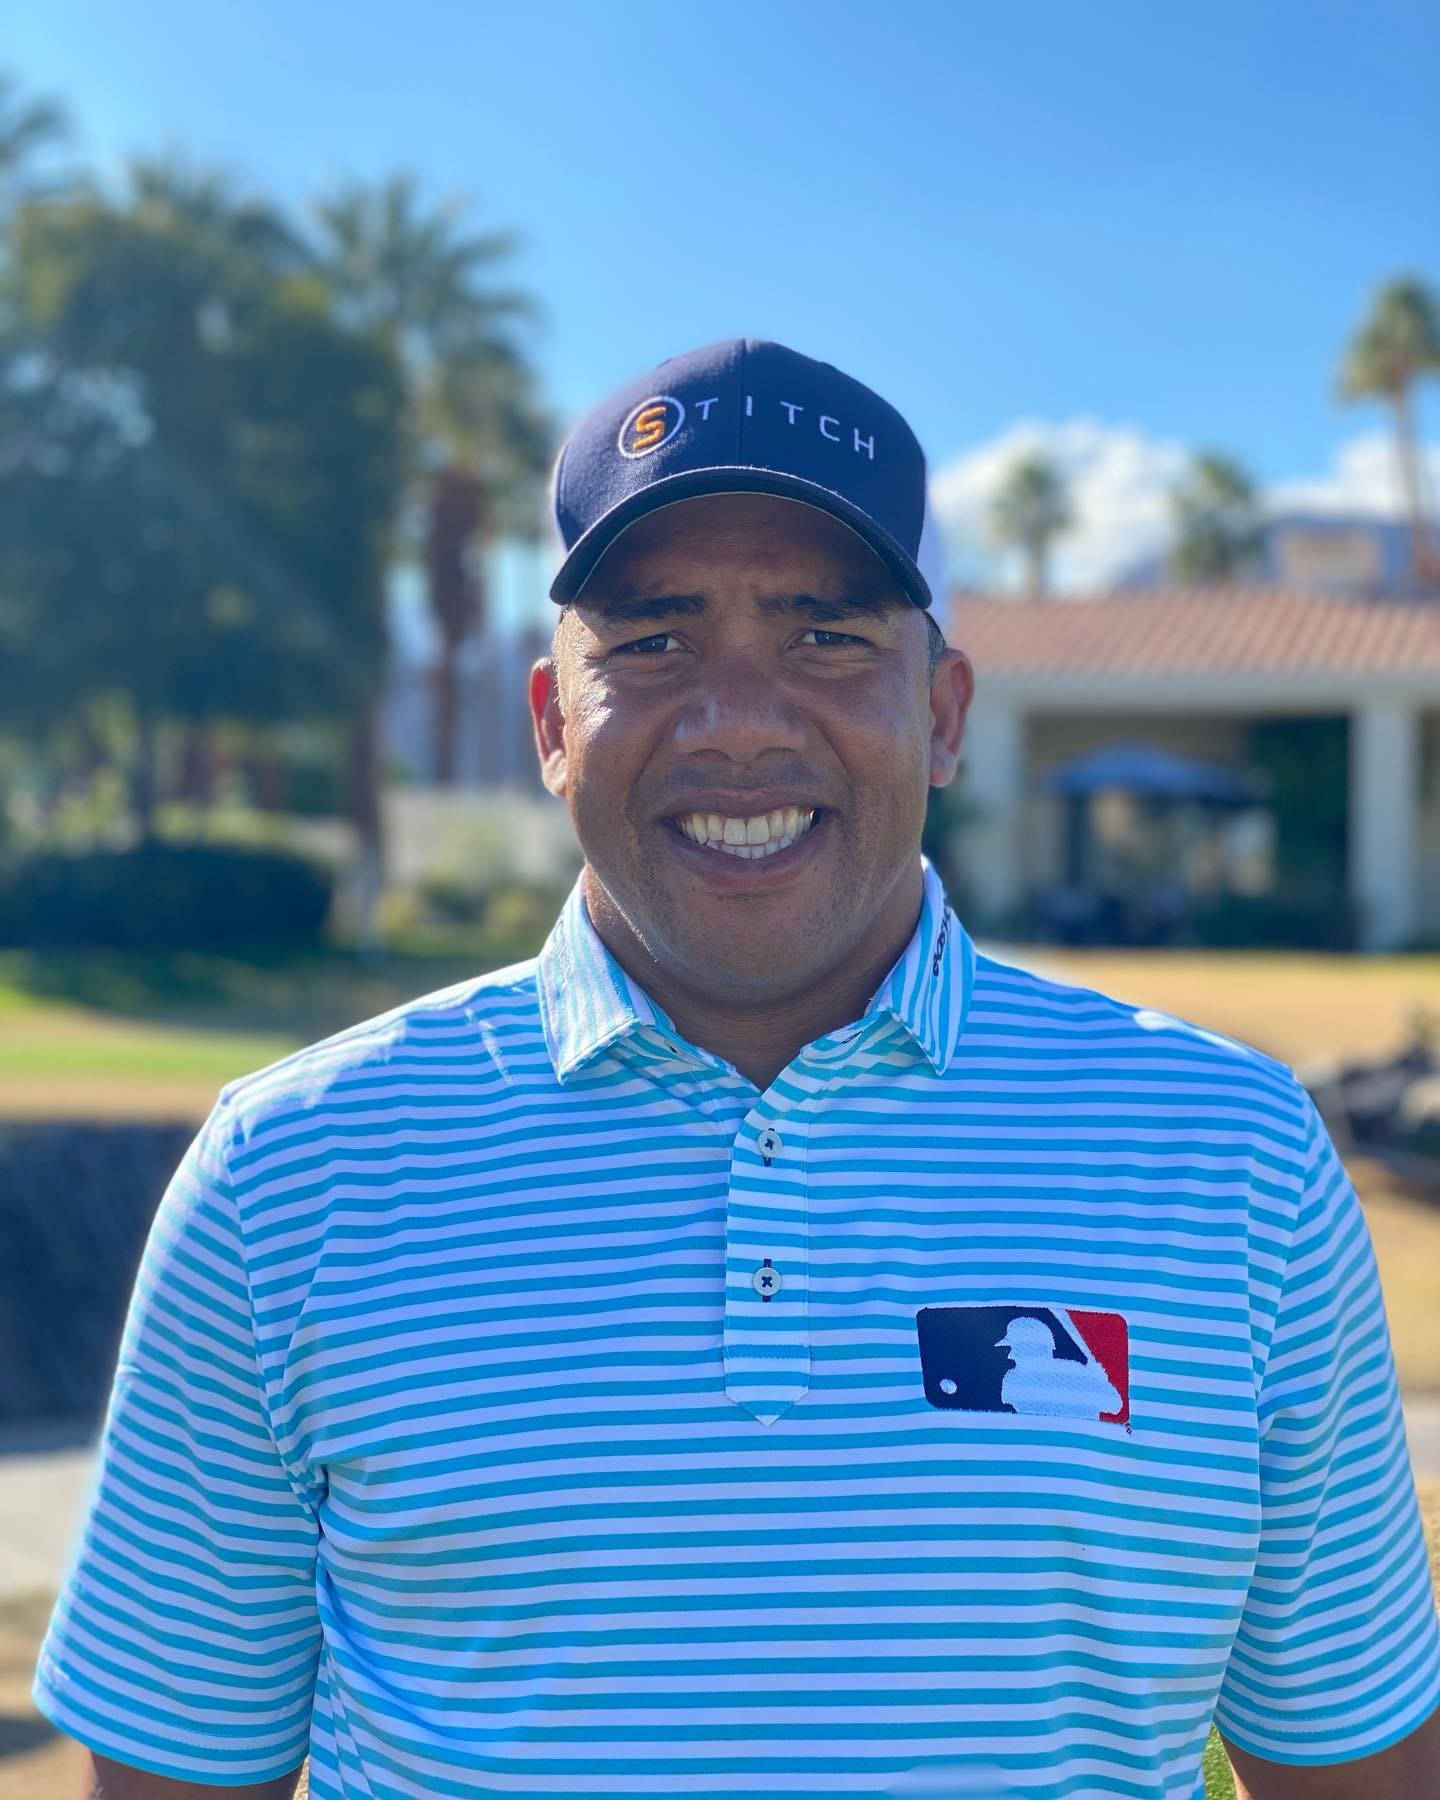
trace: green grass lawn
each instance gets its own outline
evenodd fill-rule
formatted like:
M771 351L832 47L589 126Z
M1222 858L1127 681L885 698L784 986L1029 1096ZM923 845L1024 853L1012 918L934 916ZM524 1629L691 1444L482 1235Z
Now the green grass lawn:
M17 1117L43 1101L46 1083L57 1091L45 1110L88 1096L103 1105L102 1084L121 1080L143 1111L143 1083L189 1083L197 1102L213 1085L416 996L533 954L539 942L458 930L413 937L370 961L340 950L258 960L194 952L169 954L0 952L0 1113ZM1036 946L1036 961L1059 976L1168 1011L1242 1039L1293 1065L1340 1055L1374 1054L1397 1046L1418 1010L1440 1019L1440 957L1367 958L1276 953L1069 952Z
M162 956L100 952L51 954L0 952L0 1117L203 1118L220 1086L313 1041L414 998L529 955L536 946L527 941L454 936L424 939L370 960L338 951L259 961L197 953Z
M1234 1800L1235 1790L1234 1778L1219 1735L1212 1729L1204 1754L1205 1800Z

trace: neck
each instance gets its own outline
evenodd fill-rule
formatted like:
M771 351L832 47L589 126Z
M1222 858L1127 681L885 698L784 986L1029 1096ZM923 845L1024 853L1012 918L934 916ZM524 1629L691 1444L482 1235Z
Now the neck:
M763 1093L807 1044L860 1018L874 993L907 946L917 926L923 900L923 875L918 861L896 886L858 951L847 951L830 970L813 977L801 991L771 998L726 1000L683 972L667 969L643 944L587 866L585 874L586 907L599 937L620 965L667 1014L686 1040L728 1061Z

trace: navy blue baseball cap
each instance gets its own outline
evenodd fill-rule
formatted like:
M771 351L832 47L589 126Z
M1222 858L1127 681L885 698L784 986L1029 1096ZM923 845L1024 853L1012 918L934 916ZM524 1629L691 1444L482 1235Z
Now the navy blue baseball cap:
M553 510L566 555L549 591L553 601L575 601L606 550L627 527L654 509L701 494L759 492L799 501L827 512L856 532L879 557L914 604L928 609L941 592L943 565L940 536L929 511L924 450L901 414L873 391L834 367L773 342L734 338L670 359L603 401L580 422L562 447L553 474Z

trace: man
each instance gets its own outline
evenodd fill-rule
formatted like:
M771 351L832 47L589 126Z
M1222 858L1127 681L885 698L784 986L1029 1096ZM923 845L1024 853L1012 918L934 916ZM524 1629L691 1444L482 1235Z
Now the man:
M518 1795L1194 1797L1212 1716L1257 1800L1436 1795L1440 1653L1374 1262L1354 1195L1316 1113L1288 1070L1225 1039L978 955L919 851L927 792L954 773L973 681L964 653L936 641L922 451L895 409L838 371L775 345L744 340L677 358L596 409L561 453L554 500L565 545L554 653L531 677L544 779L569 805L587 865L540 958L404 1006L226 1089L161 1204L122 1344L94 1511L36 1676L41 1708L93 1750L103 1799L289 1791L308 1747L314 1797ZM1031 1412L1001 1397L1017 1318L1045 1326L1054 1359L1084 1365L1094 1408Z

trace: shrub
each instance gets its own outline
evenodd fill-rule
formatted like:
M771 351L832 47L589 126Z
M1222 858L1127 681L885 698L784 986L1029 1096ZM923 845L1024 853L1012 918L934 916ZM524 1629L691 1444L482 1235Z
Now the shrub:
M1231 895L1191 915L1184 934L1195 943L1208 948L1287 948L1332 951L1354 950L1358 939L1358 917L1353 903L1343 896L1332 898L1279 894L1258 896Z
M281 805L286 812L303 817L339 817L345 810L344 778L334 758L296 755L286 759L281 767Z
M328 871L309 860L283 851L220 845L152 843L131 850L35 855L17 863L0 881L0 944L29 947L106 947L132 950L225 949L267 945L304 946L318 941L330 907L332 880Z
M515 884L498 889L490 896L485 913L485 928L491 936L502 941L529 945L539 949L555 921L566 895L542 888Z
M459 925L475 925L483 919L488 898L483 890L453 874L438 873L430 876L421 883L419 893L421 901L435 919L442 924Z

